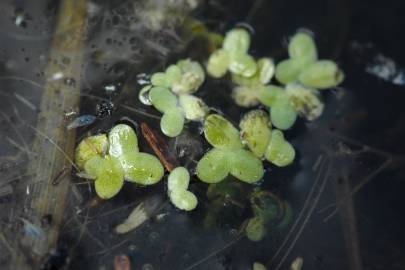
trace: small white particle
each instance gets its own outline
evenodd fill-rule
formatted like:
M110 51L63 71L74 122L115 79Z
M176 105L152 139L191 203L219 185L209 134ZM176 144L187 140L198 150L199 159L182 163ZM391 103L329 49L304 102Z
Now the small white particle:
M116 91L116 86L114 85L108 85L103 88L108 92L112 92Z
M53 74L50 79L47 80L51 81L54 81L62 79L64 76L65 75L61 72L57 72Z
M21 13L20 15L17 15L15 19L15 25L17 26L21 26L21 25L24 21L24 17Z

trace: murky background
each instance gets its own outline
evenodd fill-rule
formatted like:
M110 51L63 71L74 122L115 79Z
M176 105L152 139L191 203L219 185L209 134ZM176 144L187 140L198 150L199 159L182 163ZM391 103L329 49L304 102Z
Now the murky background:
M7 0L0 3L0 208L0 269L114 269L114 257L123 253L130 258L132 269L213 269L251 269L255 261L267 264L270 269L288 269L295 258L303 258L303 270L316 269L405 269L403 218L404 158L405 112L403 108L405 97L405 58L403 52L403 35L405 4L401 1L292 1L215 1L192 0L176 1L41 1ZM207 56L206 46L189 27L192 20L203 22L210 30L223 33L239 22L245 22L254 29L252 55L269 56L279 60L285 57L287 40L298 28L308 28L314 32L321 57L336 59L348 77L342 86L325 94L326 111L318 121L307 123L301 119L287 135L299 153L293 166L281 169L269 168L261 185L262 189L274 194L291 209L283 214L287 223L272 227L262 242L251 242L243 234L243 224L252 214L246 196L252 187L238 183L235 201L214 201L206 196L207 185L197 181L192 181L191 188L199 197L199 207L190 213L178 211L168 202L164 180L157 185L145 188L126 183L120 194L109 201L96 201L93 186L77 176L74 170L63 169L64 160L59 150L70 143L59 139L65 136L77 142L86 135L106 131L119 121L130 123L137 129L142 151L153 153L140 133L139 124L145 122L155 129L159 126L159 112L140 104L137 95L148 75L185 56L204 62ZM208 147L199 131L199 124L190 124L179 138L165 140L171 151L191 170ZM223 112L226 117L237 122L245 110L236 106L230 98L231 87L227 81L208 79L197 94L210 106ZM141 226L126 234L116 234L115 229L140 203L146 206L148 216ZM68 132L65 127L79 115L96 116L95 122ZM49 250L45 244L57 234L59 239Z

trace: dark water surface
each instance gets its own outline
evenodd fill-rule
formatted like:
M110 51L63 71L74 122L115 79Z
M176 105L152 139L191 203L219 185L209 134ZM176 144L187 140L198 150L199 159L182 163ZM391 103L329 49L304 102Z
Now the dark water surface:
M217 225L205 226L204 221L212 206L205 195L206 185L196 180L190 187L199 197L199 206L191 213L177 211L167 200L164 180L157 185L145 188L126 183L119 196L89 208L89 203L94 197L94 190L79 177L72 178L58 246L48 258L48 269L113 269L114 256L124 253L130 257L133 269L187 270L192 269L251 269L253 262L267 263L270 269L288 269L293 260L302 256L304 263L303 270L322 269L334 270L389 269L405 269L405 239L402 196L405 186L404 161L405 109L405 81L392 79L405 70L404 42L403 38L405 3L401 1L330 0L214 1L206 0L191 14L216 31L223 33L242 20L253 27L252 52L254 56L269 56L279 60L286 56L287 39L299 28L308 28L314 32L321 58L331 58L337 61L346 74L346 80L339 89L325 91L325 111L321 118L310 124L301 119L286 135L298 152L294 165L281 169L269 166L261 186L289 203L293 215L292 222L284 228L271 229L263 242L251 242L238 232L244 220L252 215L248 205L241 210L227 207ZM49 59L49 52L54 34L59 7L52 1L15 1L0 2L0 139L0 222L0 269L16 269L11 260L12 251L24 244L19 242L24 232L22 219L44 226L23 204L33 194L30 190L32 175L26 171L28 159L36 156L28 150L36 135L28 125L36 126L43 85L48 81L63 80L67 84L81 85L81 106L66 109L66 126L71 119L69 115L91 114L98 117L93 124L77 129L77 141L91 133L105 132L124 117L134 120L136 126L145 121L154 128L159 128L158 112L141 104L137 98L143 73L150 74L187 55L202 60L207 56L199 43L189 43L190 38L171 16L158 31L150 30L146 3L138 1L93 1L88 3L87 35L83 37L83 70L80 78L74 81L63 76L63 69L72 59ZM218 109L236 124L245 110L235 105L230 98L231 87L227 81L208 79L198 93L211 107ZM136 230L124 235L115 234L114 229L142 201L159 205L151 218ZM197 160L207 148L197 124L189 124L179 143ZM48 61L57 61L61 68L53 74L45 74ZM384 72L389 64L389 58L396 64L393 76L384 77ZM142 151L151 151L137 130ZM166 140L176 154L175 140ZM182 162L193 168L193 162L185 157ZM249 186L242 185L243 190L250 190Z

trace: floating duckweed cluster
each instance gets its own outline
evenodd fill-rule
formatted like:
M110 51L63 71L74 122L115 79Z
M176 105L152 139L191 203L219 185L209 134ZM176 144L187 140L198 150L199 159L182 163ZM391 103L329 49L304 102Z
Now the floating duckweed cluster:
M209 183L217 183L225 179L230 174L243 182L252 183L259 181L262 177L264 173L264 169L261 160L258 158L251 152L243 148L243 145L239 135L239 131L227 120L223 117L217 114L211 114L205 119L204 126L204 133L206 140L214 147L210 151L206 153L198 163L196 171L198 178L204 182Z
M198 162L196 168L196 175L202 181L210 184L219 183L230 175L243 182L251 184L260 181L264 174L263 160L267 160L276 166L281 167L290 165L295 157L295 151L292 145L285 139L282 131L292 127L298 115L312 122L322 114L324 106L321 100L319 90L338 86L344 79L343 73L332 60L319 60L316 45L311 35L305 32L299 32L292 37L288 46L289 58L275 65L274 61L267 57L256 59L249 54L250 34L245 29L237 28L228 32L223 40L222 47L213 51L207 62L206 70L209 75L218 79L229 73L234 85L232 96L237 104L244 107L251 107L261 104L269 108L269 113L258 109L245 113L239 124L239 130L230 122L219 114L209 114L208 107L201 98L193 95L203 85L205 78L205 71L199 63L189 59L181 60L175 64L168 66L164 72L157 72L151 76L150 84L140 90L139 99L143 104L152 106L163 114L160 121L161 130L166 136L175 137L181 133L186 120L203 122L204 137L212 147ZM117 194L124 184L124 180L143 185L151 185L160 181L164 174L164 169L160 161L153 155L140 152L135 131L129 125L119 124L112 128L108 135L104 134L88 137L81 141L76 150L76 164L90 178L95 180L95 188L98 195L105 200ZM247 224L246 233L250 240L259 241L265 236L268 225L280 216L280 212L273 197L262 191L256 191L250 199L254 215ZM188 211L195 209L198 203L196 196L188 190L190 175L185 167L177 167L168 176L168 195L171 201L177 208ZM274 76L280 85L270 84Z
M233 90L232 97L239 106L252 107L261 104L269 107L272 124L279 129L284 130L291 128L295 122L298 114L311 122L321 115L324 107L317 89L324 89L338 86L344 80L344 74L332 60L318 60L317 48L311 35L303 31L296 33L291 39L288 47L289 59L283 60L276 66L271 58L260 58L256 61L248 54L250 43L250 36L246 30L237 28L228 32L225 37L222 48L211 54L207 64L207 73L215 78L223 77L229 70L235 86ZM279 83L286 87L269 84L274 75Z
M110 131L108 135L104 134L87 137L81 141L76 149L76 155L75 159L79 168L83 170L90 178L95 179L95 186L96 192L100 198L108 199L116 195L123 186L124 180L143 185L151 185L157 183L163 177L164 171L163 167L159 160L151 154L139 152L137 136L133 129L129 126L124 124L118 124Z
M163 72L158 72L152 75L151 80L151 85L147 85L140 91L139 96L140 101L146 105L152 105L158 110L163 113L160 124L161 130L166 136L175 137L181 133L184 125L185 119L193 121L200 121L204 119L208 112L208 107L201 99L191 94L196 92L205 80L205 74L204 70L199 63L188 59L180 60L176 65L171 65Z
M170 174L168 178L168 195L172 203L178 208L182 210L190 211L196 208L198 201L195 195L186 189L189 187L190 175L187 169L183 167L176 167Z

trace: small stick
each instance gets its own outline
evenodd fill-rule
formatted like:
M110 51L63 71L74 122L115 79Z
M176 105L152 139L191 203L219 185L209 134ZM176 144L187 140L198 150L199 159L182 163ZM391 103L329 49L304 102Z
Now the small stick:
M60 183L59 182L63 179L63 176L65 176L69 169L68 167L64 166L60 172L54 177L52 181L51 180L52 185L56 185Z
M157 133L157 132L150 128L146 123L142 122L141 125L141 130L142 134L145 138L155 153L163 164L167 171L171 172L174 168L178 166L178 162L174 155L171 154L168 147L166 143Z

